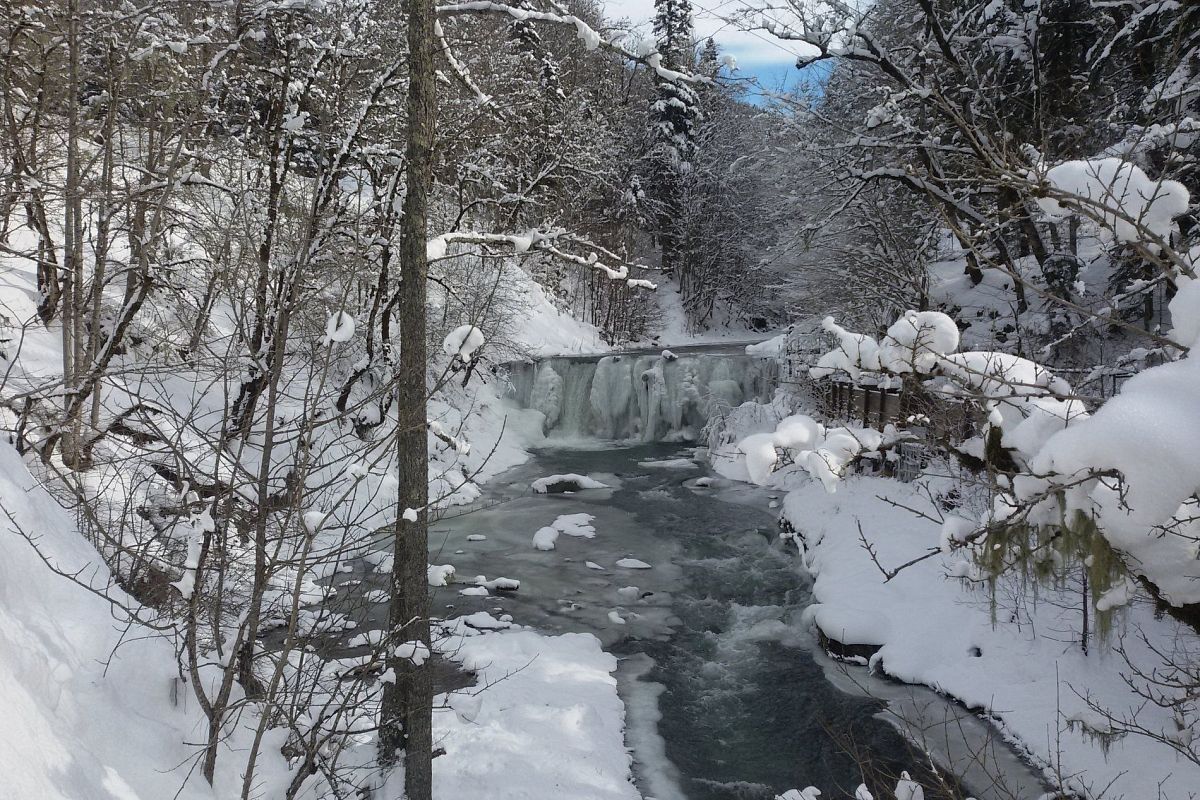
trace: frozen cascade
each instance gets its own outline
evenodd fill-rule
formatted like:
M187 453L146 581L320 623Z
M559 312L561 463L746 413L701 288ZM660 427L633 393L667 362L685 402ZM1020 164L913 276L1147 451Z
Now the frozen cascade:
M769 401L779 378L776 362L740 353L700 352L679 354L671 360L657 354L618 354L593 358L565 357L510 364L511 398L522 407L534 409L545 415L545 432L570 437L597 437L607 439L639 439L645 441L696 441L709 418L721 414L747 400Z
M543 364L537 372L531 394L532 408L538 410L546 417L546 425L553 427L558 422L562 403L563 379L550 364Z

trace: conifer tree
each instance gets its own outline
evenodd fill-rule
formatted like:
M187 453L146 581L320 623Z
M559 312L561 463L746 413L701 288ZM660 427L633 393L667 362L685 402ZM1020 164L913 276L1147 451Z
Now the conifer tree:
M653 230L660 246L664 273L683 282L684 265L680 256L685 248L679 224L682 191L681 178L688 170L694 147L695 128L701 118L699 100L693 88L685 82L660 76L650 115L652 141L649 188L649 193L656 206ZM656 0L654 31L663 66L673 70L691 70L695 60L692 38L691 6L689 0Z

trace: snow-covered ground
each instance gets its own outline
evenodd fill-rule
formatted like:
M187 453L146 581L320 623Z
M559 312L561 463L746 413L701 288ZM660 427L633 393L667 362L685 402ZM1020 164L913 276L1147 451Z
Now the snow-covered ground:
M731 326L716 324L699 331L693 329L688 321L677 286L671 281L664 281L659 283L654 295L659 311L659 320L654 332L641 342L631 343L632 347L644 346L668 348L702 344L757 343L774 335L751 330L743 326Z
M0 443L0 502L8 519L0 525L0 701L5 721L0 727L0 768L5 772L5 797L51 800L141 800L240 796L240 777L234 769L219 769L213 790L193 771L205 720L178 673L172 641L127 626L104 598L53 573L48 564L63 572L79 573L90 586L137 610L137 603L112 586L95 550L77 533L69 517L34 479L10 445ZM585 634L545 636L495 620L454 620L439 647L476 674L476 686L438 700L434 741L447 752L435 761L435 798L460 800L487 786L490 797L513 800L558 796L592 800L636 800L623 733L625 711L616 689L616 659L602 651L596 637ZM293 775L277 749L266 748L260 757L257 782L264 796L280 796ZM245 717L229 739L231 749L248 745L256 721ZM36 536L38 552L21 533Z
M434 796L440 800L460 800L485 794L497 800L529 800L558 797L586 800L641 800L632 782L629 757L624 744L625 709L617 693L615 657L601 650L599 641L590 634L568 633L552 637L517 628L482 634L471 627L469 619L455 622L444 645L466 668L476 672L479 687L449 697L450 709L435 712L435 746L445 747L446 755L434 760Z
M240 796L240 777L234 769L219 771L212 790L191 770L203 732L203 715L178 677L173 642L125 625L106 599L51 571L67 572L136 611L136 602L108 584L108 573L68 516L35 480L12 446L0 443L0 603L0 768L4 773L3 797L47 800L146 800ZM451 622L439 647L476 674L478 686L440 699L435 718L435 740L447 753L435 761L435 798L461 800L488 786L488 796L506 800L555 796L600 800L636 800L623 735L624 709L616 691L615 662L591 635L542 636L498 620L468 618ZM263 797L279 797L292 776L282 756L268 747L260 758L258 784ZM244 747L252 731L248 719L233 732L229 748Z
M603 339L598 328L591 324L578 320L569 313L561 310L553 304L543 288L520 269L513 267L511 283L522 298L524 305L520 324L510 333L515 347L532 357L601 353L613 349Z
M1103 742L1106 724L1095 705L1123 715L1142 704L1125 683L1126 664L1106 643L1093 641L1090 655L1083 654L1079 642L1082 597L1076 591L1045 589L1026 595L1001 580L993 596L988 586L958 577L972 574L963 554L942 555L905 569L888 582L862 543L859 530L888 570L938 546L942 527L899 506L936 516L939 512L920 483L905 484L888 478L850 477L831 495L816 481L808 480L785 497L784 514L795 525L805 568L816 578L811 618L824 634L845 644L880 646L873 666L905 682L925 684L987 714L1056 780L1063 778L1090 798L1109 786L1105 797L1154 798L1160 786L1166 797L1187 797L1200 787L1200 769L1161 743L1130 735ZM1143 603L1130 607L1112 634L1136 663L1151 668L1154 658L1142 636L1165 652L1199 644L1194 633ZM1175 722L1167 712L1149 706L1139 710L1139 720L1153 730L1173 731Z
M1121 679L1123 663L1115 656L1084 655L1058 632L1069 631L1077 613L1069 595L1046 594L1010 610L1002 592L994 619L990 593L956 578L968 572L951 555L930 559L885 582L857 536L860 521L882 564L896 565L939 544L940 527L879 498L917 508L930 501L913 486L874 478L849 479L831 494L821 484L786 468L772 478L789 491L782 510L802 536L804 567L816 577L813 622L830 637L845 643L879 646L876 666L903 680L928 685L986 712L1036 761L1069 778L1085 771L1089 786L1113 785L1108 796L1151 797L1160 779L1172 798L1200 785L1200 772L1162 745L1131 736L1098 744L1103 722L1083 697L1110 708L1126 708L1136 700ZM17 797L117 800L181 797L237 796L241 788L234 757L219 771L212 791L192 771L205 723L188 686L176 681L175 642L129 629L107 600L53 573L17 529L36 533L43 553L59 566L136 610L136 603L109 584L98 556L9 445L0 445L0 501L9 516L0 526L0 706L15 723L0 726L0 762ZM440 649L475 673L477 686L448 696L435 715L435 738L447 753L435 760L437 798L457 800L485 788L496 798L572 797L581 800L636 798L625 739L625 709L617 692L615 661L590 634L546 636L485 614L450 623ZM528 458L528 448L544 442L538 413L516 410L503 401L504 383L481 375L468 393L453 385L431 404L431 416L452 439L470 442L470 449L431 445L434 494L457 487L446 503L468 502L479 496L478 484ZM516 344L534 356L607 350L595 330L556 310L538 286L528 282L529 315ZM27 330L12 385L31 385L53 373L60 358L55 334L34 325ZM1147 656L1133 632L1145 632L1156 647L1192 646L1194 638L1136 604L1122 623L1132 659ZM733 410L729 422L742 435L772 430L788 410L779 404ZM675 344L754 340L748 332L687 333L681 315L668 315L659 340ZM31 277L14 269L0 290L16 320L32 316ZM293 777L278 748L266 747L256 779L267 794ZM745 481L746 464L717 447L712 457L720 472ZM186 377L163 375L162 398L176 388L179 402L203 402L182 389ZM587 536L587 524L559 516L549 531ZM255 720L246 715L231 733L231 749L251 735ZM777 337L753 348L754 355L776 355L784 341ZM671 470L690 465L683 459L643 463L645 468ZM1174 721L1161 714L1149 721L1166 732ZM332 340L339 345L344 328L339 317ZM373 746L367 740L359 747L367 764ZM632 569L647 565L632 559L616 565ZM447 475L471 475L461 485Z
M5 797L45 800L146 800L175 797L199 750L188 743L202 740L202 716L186 685L179 681L173 641L127 625L105 598L54 573L78 574L80 581L122 604L137 604L109 582L109 576L95 551L76 530L72 520L36 481L11 445L0 442L0 685L0 761ZM215 796L197 777L178 796L184 799ZM218 785L221 796L237 796L236 776L221 774Z

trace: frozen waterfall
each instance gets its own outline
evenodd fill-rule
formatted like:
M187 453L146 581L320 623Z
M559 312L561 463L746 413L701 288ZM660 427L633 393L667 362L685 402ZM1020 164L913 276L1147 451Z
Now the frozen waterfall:
M775 361L739 353L707 352L681 353L669 359L659 354L617 354L594 358L564 357L510 364L511 399L524 408L536 409L545 416L545 432L566 436L653 441L689 441L698 439L707 421L748 400L769 401L779 377Z

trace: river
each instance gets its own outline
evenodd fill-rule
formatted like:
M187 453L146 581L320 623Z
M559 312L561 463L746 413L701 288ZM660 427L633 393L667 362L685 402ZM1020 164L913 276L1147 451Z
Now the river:
M864 668L837 665L823 655L801 617L812 596L795 552L780 539L768 491L715 478L688 446L661 444L594 444L539 449L530 461L492 480L483 510L450 513L431 528L431 563L453 563L460 577L500 575L521 580L520 591L475 598L458 595L459 585L436 590L434 607L449 615L485 610L546 632L590 631L620 659L619 686L627 706L629 741L640 791L657 800L770 800L787 789L816 785L829 797L850 796L864 776L859 760L865 755L876 773L865 776L876 792L902 769L921 774L924 757L909 742L918 737L943 765L957 764L969 748L979 749L992 734L987 724L929 691L871 679ZM1018 797L1038 797L1042 787L1005 747L994 746L987 771L977 770L968 787L981 798L1010 796L991 789L985 772L1003 772L1009 786L1023 785ZM594 538L559 535L554 551L539 551L531 545L533 533L562 515L591 514ZM562 494L535 494L528 488L536 478L562 473L586 474L610 487ZM620 567L616 562L631 558L650 565L649 570Z

